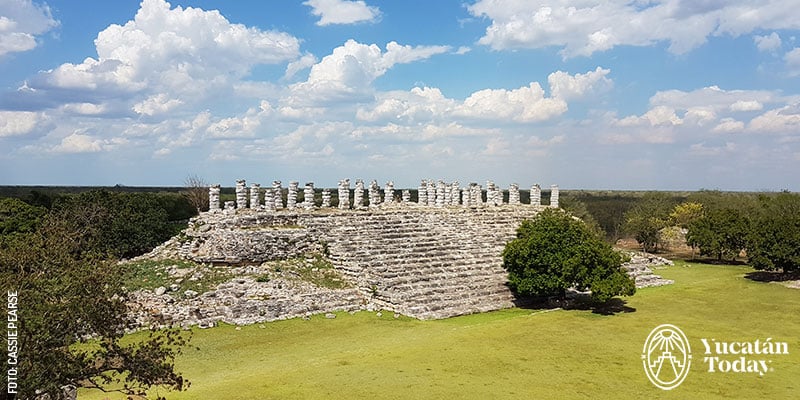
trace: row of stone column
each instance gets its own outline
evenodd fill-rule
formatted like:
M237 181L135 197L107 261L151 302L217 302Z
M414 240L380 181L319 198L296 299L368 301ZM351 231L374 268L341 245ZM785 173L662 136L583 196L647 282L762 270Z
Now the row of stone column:
M442 180L422 180L418 189L418 204L424 206L440 207L461 205L465 207L498 206L505 204L502 191L493 181L487 181L486 194L486 204L483 200L483 188L475 182L462 189L458 180L448 184ZM263 209L271 211L283 209L283 202L281 181L273 181L272 187L263 188L255 182L248 190L245 180L236 180L235 201L224 202L224 209L244 208ZM381 189L376 180L372 180L366 190L362 179L357 179L355 184L353 208L358 209L368 208L364 201L364 194L367 190L369 208L382 205ZM290 181L287 192L286 209L293 210L299 207L308 210L315 209L315 191L313 182L306 183L303 190L303 202L298 205L297 200L299 189L299 181ZM338 189L339 209L350 209L350 179L339 180ZM220 209L220 184L209 186L209 210L215 211ZM383 203L396 203L394 185L393 181L388 181L383 190ZM519 185L513 182L509 187L509 205L520 205ZM536 183L530 190L530 205L541 206L541 187ZM559 200L559 190L557 185L551 185L550 207L557 208ZM329 189L322 189L322 207L331 207L331 193ZM407 204L411 202L410 190L402 190L400 198L400 204ZM264 194L264 203L260 201L262 190Z

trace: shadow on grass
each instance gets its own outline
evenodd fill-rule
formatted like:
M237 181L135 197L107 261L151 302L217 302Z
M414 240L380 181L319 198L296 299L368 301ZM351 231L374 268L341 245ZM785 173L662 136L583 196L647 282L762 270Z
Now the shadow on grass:
M515 306L522 309L539 310L553 310L557 309L590 311L595 314L610 316L621 313L629 313L636 312L636 308L631 307L627 305L627 301L616 297L609 300L603 303L599 303L592 301L589 294L579 293L571 293L564 299L560 299L556 297L550 297L546 298L538 297L528 297L516 295L514 302Z
M755 281L762 282L782 282L787 281L800 280L800 272L785 273L776 271L755 271L744 274L745 278Z
M712 258L701 258L695 257L697 258L686 258L682 261L699 264L714 265L747 265L747 262L744 260L734 260L726 259L720 260Z

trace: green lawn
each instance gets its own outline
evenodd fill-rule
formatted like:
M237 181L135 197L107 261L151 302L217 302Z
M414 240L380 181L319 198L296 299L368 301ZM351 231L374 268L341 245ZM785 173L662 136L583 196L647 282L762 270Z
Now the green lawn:
M382 399L614 398L618 399L683 398L798 398L800 394L800 291L777 284L753 282L743 277L749 267L682 264L657 272L676 281L675 285L641 290L626 303L632 310L608 316L580 310L542 312L538 310L515 309L434 321L418 321L385 313L380 319L375 313L339 314L335 320L317 316L309 321L293 320L242 327L224 326L195 332L193 344L201 350L188 349L179 361L179 368L193 384L187 392L166 394L169 399L320 399L343 398ZM657 389L647 380L640 359L643 344L651 329L663 323L675 324L687 334L694 354L692 369L684 383L670 392ZM756 339L788 342L790 355L770 355L772 370L764 376L730 373L707 373L701 337L727 341L752 341ZM79 399L106 399L104 393L82 391Z

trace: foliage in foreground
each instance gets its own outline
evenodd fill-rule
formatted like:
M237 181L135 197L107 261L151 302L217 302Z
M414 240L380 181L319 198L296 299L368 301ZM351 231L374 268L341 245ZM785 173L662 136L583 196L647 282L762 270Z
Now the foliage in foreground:
M567 289L572 288L582 291L591 290L593 301L604 302L615 296L622 295L628 296L635 294L635 286L633 281L620 267L623 257L615 251L581 221L559 210L547 209L529 221L523 221L517 232L517 238L508 243L503 253L504 268L509 272L509 286L516 292L523 295L542 296L564 296Z
M125 330L131 327L122 280L123 268L108 256L116 254L104 240L125 233L125 223L136 224L131 218L137 208L117 213L107 207L111 202L74 200L56 207L30 227L17 224L14 231L0 235L0 286L17 292L19 299L19 371L25 371L18 376L19 397L32 399L45 392L55 399L61 398L63 385L109 389L131 395L142 395L151 386L162 386L175 390L185 389L189 384L174 368L174 358L187 343L188 337L179 330L154 331L137 341L123 340ZM146 248L147 243L136 243L143 237L136 235L129 238L127 250ZM116 234L109 234L102 222L119 228ZM123 242L114 242L114 247ZM120 206L131 206L124 202ZM106 196L101 193L92 196Z

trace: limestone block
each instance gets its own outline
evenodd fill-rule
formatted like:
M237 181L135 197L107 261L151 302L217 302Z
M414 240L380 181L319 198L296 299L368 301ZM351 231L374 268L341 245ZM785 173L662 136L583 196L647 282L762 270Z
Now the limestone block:
M288 190L287 199L287 209L292 210L296 209L297 201L297 195L299 186L299 182L295 181L290 181Z
M530 204L533 206L537 207L541 206L541 188L539 184L534 184L531 189L530 198Z
M250 190L250 198L249 207L253 209L260 209L260 184L256 183L252 183Z
M220 210L220 184L214 184L209 187L209 211L215 212Z
M246 181L242 179L236 181L236 187L235 191L236 197L236 208L241 209L247 208L248 192L246 185Z
M330 189L326 188L322 190L322 203L321 207L326 208L330 208L331 206L331 194Z
M304 190L304 195L303 208L307 210L312 210L315 208L314 189L314 182L306 182Z
M558 208L559 206L559 190L558 185L551 185L550 207L553 208Z
M356 179L355 185L354 196L354 209L363 209L364 207L363 201L364 191L364 183L362 179Z
M512 183L509 187L509 204L512 205L519 205L520 203L520 199L519 184L515 183Z
M273 194L274 206L275 209L279 210L283 208L282 191L282 186L281 188L282 182L279 180L277 180L272 183Z

